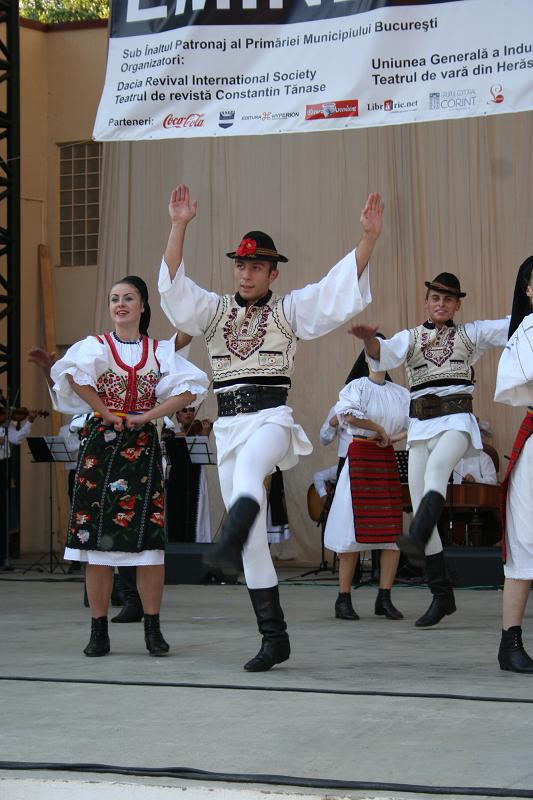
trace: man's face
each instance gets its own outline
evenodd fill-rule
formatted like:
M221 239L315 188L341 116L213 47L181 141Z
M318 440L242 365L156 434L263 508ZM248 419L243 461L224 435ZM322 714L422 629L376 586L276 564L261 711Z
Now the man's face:
M195 412L194 408L190 407L181 410L176 413L176 417L179 423L185 427L188 427L192 422L194 418Z
M429 319L437 325L442 325L453 318L455 314L459 309L461 305L461 301L455 295L429 289L425 303L426 312Z
M272 283L278 275L278 269L270 270L272 263L268 261L264 261L251 259L236 259L234 268L235 286L243 300L250 304L260 299L266 295Z

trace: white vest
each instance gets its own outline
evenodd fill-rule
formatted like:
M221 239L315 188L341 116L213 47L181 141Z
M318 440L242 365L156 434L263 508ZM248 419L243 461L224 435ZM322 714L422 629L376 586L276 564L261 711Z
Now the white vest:
M205 333L206 342L213 375L214 389L240 383L257 384L290 385L298 339L285 316L282 303L284 299L270 292L266 297L248 308L237 301L235 295L225 295L221 297L214 317Z
M411 344L406 357L406 369L409 386L412 391L439 386L473 384L471 366L475 350L474 344L468 336L463 325L446 326L439 330L435 327L428 327L426 323L410 330Z

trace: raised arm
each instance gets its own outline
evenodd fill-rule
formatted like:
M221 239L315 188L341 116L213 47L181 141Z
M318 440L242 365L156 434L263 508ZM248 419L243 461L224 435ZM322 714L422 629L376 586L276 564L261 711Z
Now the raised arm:
M171 229L167 245L164 256L165 261L168 267L170 277L173 281L183 256L183 247L187 225L196 216L197 210L197 200L190 201L189 187L181 183L177 188L172 191L169 203L169 214L171 225Z
M377 361L380 359L380 340L375 335L379 328L366 325L354 325L348 329L348 332L357 338L362 340L366 351L370 357Z
M371 193L361 213L360 220L363 230L363 234L356 249L357 267L357 272L359 278L367 266L374 248L375 244L381 233L382 229L384 204L381 196L377 193Z

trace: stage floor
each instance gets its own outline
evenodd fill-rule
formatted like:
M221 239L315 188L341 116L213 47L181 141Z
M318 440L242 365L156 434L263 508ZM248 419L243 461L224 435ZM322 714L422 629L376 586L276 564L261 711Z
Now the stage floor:
M412 624L429 603L429 592L423 587L395 587L392 597L406 619L396 622L373 616L376 587L366 586L352 592L360 622L334 620L333 607L337 589L333 583L281 584L281 595L293 647L292 659L264 674L248 674L241 666L260 646L245 587L184 585L166 587L161 627L172 649L168 658L151 658L145 650L142 624L110 625L111 655L97 659L86 658L81 652L88 640L89 612L82 605L82 583L58 579L38 580L32 572L26 581L17 574L0 576L0 757L0 797L4 800L62 798L122 797L160 800L185 791L184 800L272 797L432 797L431 787L441 787L440 796L461 797L465 787L479 787L511 797L516 789L533 798L533 677L500 672L496 657L499 640L501 591L457 589L458 612L433 629L415 629ZM86 764L174 770L173 774L137 776L93 772ZM533 607L532 603L524 628L524 640L533 653ZM56 769L30 771L29 764L56 765ZM206 771L198 779L178 769ZM257 776L280 776L262 784ZM236 776L249 776L250 783L240 783ZM293 787L286 777L302 779ZM77 763L80 773L65 770ZM291 574L281 570L281 582Z

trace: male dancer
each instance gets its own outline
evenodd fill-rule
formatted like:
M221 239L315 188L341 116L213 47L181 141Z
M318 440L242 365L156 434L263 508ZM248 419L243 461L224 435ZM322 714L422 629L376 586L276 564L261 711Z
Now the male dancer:
M508 319L481 321L455 325L453 319L465 295L455 274L444 272L425 284L427 288L425 306L428 320L417 327L401 331L389 339L381 340L374 336L377 329L369 326L354 326L351 332L363 340L369 357L369 367L374 370L392 369L405 362L411 397L408 437L409 459L409 486L414 515L408 536L401 536L397 543L415 565L424 565L424 554L428 582L433 598L430 608L414 624L419 627L433 626L456 610L452 586L446 571L441 540L436 526L444 506L448 480L455 464L466 455L475 455L483 449L478 423L472 411L472 396L474 388L472 366L489 348L506 345Z
M243 667L249 671L265 671L289 658L290 646L279 598L277 579L268 547L266 527L266 499L263 481L278 466L283 470L292 467L301 455L311 453L312 447L302 428L294 422L291 407L285 406L298 338L312 339L331 331L362 310L371 300L366 267L382 227L383 204L379 194L371 194L361 214L362 236L355 252L351 251L319 282L281 297L273 294L270 287L278 275L277 264L289 260L278 252L270 236L260 231L246 233L236 251L225 254L234 261L236 294L220 296L199 287L185 275L182 255L186 226L196 215L197 201L190 202L189 187L181 185L171 193L169 208L171 230L159 278L163 309L174 325L191 336L204 334L209 353L218 405L219 418L214 425L217 447L221 490L228 514L215 551L217 561L240 572L241 558L252 603L263 639L260 652Z

